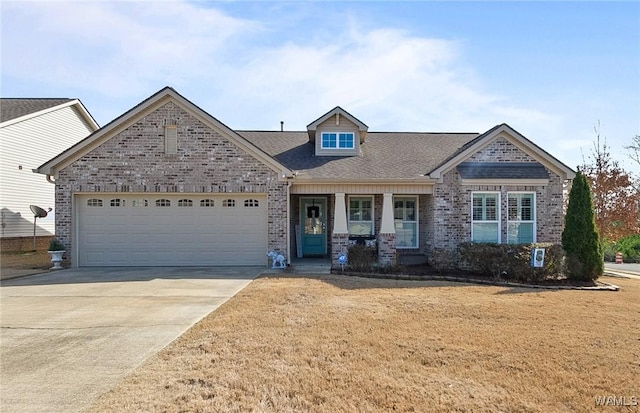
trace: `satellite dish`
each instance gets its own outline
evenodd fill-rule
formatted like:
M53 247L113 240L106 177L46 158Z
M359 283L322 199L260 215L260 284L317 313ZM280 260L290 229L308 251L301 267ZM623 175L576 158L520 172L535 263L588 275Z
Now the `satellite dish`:
M48 212L42 208L35 205L30 205L30 208L36 218L43 218L47 216Z
M30 205L30 208L34 215L34 219L33 240L33 249L35 252L36 248L36 224L37 218L43 218L47 216L48 212L42 208L35 205Z

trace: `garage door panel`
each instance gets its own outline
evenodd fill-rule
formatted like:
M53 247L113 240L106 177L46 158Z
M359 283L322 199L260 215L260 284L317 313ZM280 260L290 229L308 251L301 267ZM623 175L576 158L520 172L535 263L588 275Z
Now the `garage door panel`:
M266 265L266 195L235 196L223 195L173 195L163 194L105 195L94 194L77 196L76 207L78 230L78 261L80 266L102 266L117 265L152 266L233 265ZM256 199L260 207L245 207L244 199ZM102 207L89 206L87 202L90 198L102 200ZM156 207L157 199L168 199L171 207ZM193 206L178 206L179 199L190 199ZM233 199L236 207L222 207L225 199ZM124 202L124 206L111 206L111 200L117 198ZM200 206L203 199L213 200L213 206ZM148 207L143 206L146 198Z
M147 262L151 259L151 254L147 251L140 251L134 250L136 251L130 251L129 253L129 257L132 261L140 263Z

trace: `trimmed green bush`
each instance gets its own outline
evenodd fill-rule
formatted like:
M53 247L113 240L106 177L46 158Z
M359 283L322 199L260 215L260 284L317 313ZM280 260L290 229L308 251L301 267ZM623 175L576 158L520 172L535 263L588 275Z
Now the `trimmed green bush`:
M65 250L65 246L56 238L54 238L50 240L49 244L48 251L63 251Z
M348 248L348 260L347 262L349 269L360 272L371 271L375 266L377 262L377 248L373 247L367 247L363 245L353 245Z
M627 263L636 263L640 262L640 234L625 237L616 242L615 245L616 252L621 252L623 255L623 261Z
M588 182L582 172L578 171L573 181L565 220L565 226L562 236L562 245L566 253L566 274L568 278L580 281L591 281L597 279L603 272L604 260L602 247L600 243L598 231L596 227L592 198Z
M467 269L479 275L516 281L538 283L550 279L556 279L562 276L564 252L561 246L556 244L503 244L475 243L467 242L459 245L460 256ZM545 258L543 267L537 268L531 267L531 253L534 248L545 248Z

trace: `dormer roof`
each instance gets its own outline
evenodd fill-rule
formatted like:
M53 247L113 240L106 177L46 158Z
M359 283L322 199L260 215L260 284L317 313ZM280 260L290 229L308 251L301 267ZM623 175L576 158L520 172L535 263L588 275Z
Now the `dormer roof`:
M310 142L315 142L316 131L318 126L333 117L335 117L337 125L342 121L340 117L345 118L352 123L357 126L360 134L360 143L364 142L368 130L368 126L339 106L335 107L307 126L307 131Z

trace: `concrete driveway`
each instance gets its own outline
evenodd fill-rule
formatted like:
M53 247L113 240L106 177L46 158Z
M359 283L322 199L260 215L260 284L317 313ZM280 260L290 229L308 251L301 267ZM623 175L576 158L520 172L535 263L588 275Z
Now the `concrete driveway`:
M238 268L105 268L69 269L17 279L2 281L0 291L0 412L78 412L84 410L99 396L109 390L121 379L247 285L266 268L242 267Z

